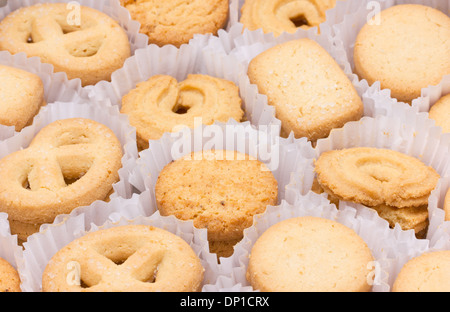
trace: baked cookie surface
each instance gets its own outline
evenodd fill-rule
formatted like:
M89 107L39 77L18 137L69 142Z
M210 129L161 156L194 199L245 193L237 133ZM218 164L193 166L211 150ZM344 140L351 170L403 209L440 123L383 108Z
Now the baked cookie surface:
M394 292L450 292L450 251L446 250L444 251L439 251L426 253L416 257L407 262L400 271L393 285L392 290Z
M357 147L326 152L319 157L315 164L318 185L332 198L335 203L341 200L353 202L375 209L378 213L389 221L392 227L399 222L404 230L414 229L416 233L423 231L428 223L428 198L436 187L440 176L433 168L427 166L418 159L396 151L385 149Z
M336 0L292 0L288 1L280 0L245 0L244 4L241 9L241 15L240 22L248 29L253 31L261 28L265 33L274 33L275 36L278 36L284 32L292 33L296 32L299 28L306 29L311 27L318 26L326 20L326 11L332 8L336 5Z
M407 4L405 5L396 5L381 12L379 16L380 24L371 25L367 24L361 29L357 37L354 49L354 58L355 70L359 77L368 81L370 85L379 80L382 88L391 90L391 96L401 101L407 103L420 96L422 89L439 83L444 75L450 74L450 17L436 9L421 5Z
M34 117L45 103L44 94L44 88L43 83L40 77L24 70L4 65L0 65L0 124L7 126L14 126L16 131L18 132L31 123Z
M142 150L148 148L148 140L159 140L165 132L178 131L180 126L194 128L197 117L202 124L209 125L217 121L225 123L232 119L240 122L244 117L244 112L242 108L242 101L239 94L239 89L233 82L207 75L197 74L190 74L186 79L180 82L168 75L156 75L144 82L139 83L136 88L132 90L122 98L121 112L129 116L131 125L135 127L137 132L138 147Z
M9 263L4 259L0 258L0 292L21 292L20 283L20 277L18 271Z
M149 43L161 46L171 44L178 47L189 42L195 34L217 34L218 30L223 28L226 24L228 18L229 4L229 0L214 0L210 1L198 0L166 0L162 1L154 0L121 0L121 5L128 9L133 19L139 21L141 25L141 33L146 34L149 38Z
M442 128L444 133L450 133L450 94L444 96L437 102L432 106L429 112L429 117L434 120L436 121L436 125Z
M313 40L305 38L286 42L275 46L259 54L250 62L248 72L251 83L256 84L259 92L267 96L269 104L275 107L277 118L282 121L282 136L287 136L293 131L296 138L305 137L312 141L327 137L333 128L341 128L346 122L359 120L363 114L363 106L362 101L351 82L330 54Z
M370 291L371 287L368 282L369 265L374 259L366 243L351 229L334 221L313 217L300 217L282 221L272 226L261 235L253 246L251 252L247 272L247 278L254 289L264 292L360 292Z
M109 81L113 72L123 66L124 62L131 54L129 41L126 33L118 23L107 15L90 7L80 6L79 17L71 18L74 12L72 7L64 3L44 3L18 9L7 16L0 22L0 50L6 50L13 54L24 52L29 57L40 57L42 62L52 64L57 72L65 72L69 79L79 78L84 86L91 85L103 80Z
M131 225L127 226L121 226L89 233L73 241L58 251L48 263L43 273L42 288L44 292L157 292L195 292L201 290L204 270L200 260L189 245L179 237L165 230L145 225Z
M208 236L211 246L221 250L219 256L229 256L233 251L234 244L242 239L244 229L250 227L253 223L253 216L265 212L267 205L276 205L278 197L278 187L276 179L263 163L247 155L231 151L204 151L190 154L166 166L159 175L155 188L156 203L162 216L173 215L182 220L193 220L195 227L208 229ZM215 249L211 251L217 253Z
M28 148L13 153L0 160L0 211L7 213L9 217L12 233L17 234L22 241L43 223L51 223L57 215L70 213L76 207L87 206L97 200L104 200L111 190L113 184L117 182L119 178L118 170L122 167L121 161L123 153L121 143L110 129L102 124L89 119L79 118L73 118L55 121L43 128L34 138Z

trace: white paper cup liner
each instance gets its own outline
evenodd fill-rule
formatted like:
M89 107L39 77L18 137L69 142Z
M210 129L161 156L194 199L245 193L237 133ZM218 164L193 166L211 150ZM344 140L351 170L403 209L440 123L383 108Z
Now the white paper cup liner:
M361 5L355 9L355 11L344 16L343 21L334 25L333 27L334 41L338 49L343 49L347 57L347 62L346 67L353 71L354 67L353 51L357 35L362 28L374 14L393 6L403 4L420 4L432 7L441 11L448 15L450 14L450 0L380 0L376 1L364 0L349 0L346 2L361 3ZM386 96L391 97L391 91L388 89L381 89L381 84L377 81L370 87L366 79L361 79L354 73L354 82L372 89L376 91L384 91ZM410 105L400 102L398 102L404 105L410 106ZM422 112L425 106L420 106ZM393 102L397 102L397 100L392 98ZM388 109L389 107L385 105L384 109Z
M388 223L380 219L371 209L363 210L345 205L339 210L324 197L311 192L305 195L298 195L292 205L284 201L280 205L268 208L266 212L254 218L254 226L245 230L243 240L236 245L234 255L221 261L222 276L218 279L216 284L209 287L208 291L217 291L222 287L240 289L240 291L255 291L246 278L246 273L251 249L259 237L269 228L276 223L292 218L308 216L323 218L336 221L352 229L366 242L374 257L373 270L370 277L373 278L372 292L386 292L390 291L391 277L394 268L392 264L398 255L399 251L405 249L410 253L417 254L428 248L428 241L417 240L412 233L403 232L398 228L390 229Z
M122 97L135 88L138 83L145 81L156 74L169 75L180 81L186 79L189 74L202 74L224 79L231 81L239 87L240 96L242 100L246 118L256 127L261 126L280 125L280 121L276 118L274 109L267 104L267 98L257 93L257 88L251 84L241 63L233 57L209 51L204 52L202 46L193 44L181 46L179 50L170 45L159 47L153 44L144 49L137 50L135 55L126 61L123 68L113 73L111 82L102 82L90 89L90 99L95 102L111 99L111 104L121 107Z
M138 155L135 137L136 137L135 130L129 124L127 118L119 113L116 107L99 107L86 103L82 104L78 103L67 103L57 102L45 106L34 120L33 124L25 128L18 134L10 138L0 142L0 159L16 151L27 148L34 137L42 128L57 120L73 118L85 118L93 120L103 124L110 128L115 134L121 143L123 151L122 163L122 167L119 171L119 175L120 181L113 185L114 191L110 198L117 197L119 192L125 196L131 197L133 190L128 182L128 175L134 166Z
M22 247L18 245L18 240L17 235L11 235L9 223L7 214L3 213L0 213L0 258L4 259L10 264L17 270L19 266L23 261L23 251Z
M413 109L415 109L419 112L429 112L432 106L442 97L450 93L450 75L446 75L438 85L422 89L421 95L418 99L413 100L411 105Z
M43 83L44 91L44 98L46 103L61 102L81 102L88 97L83 95L80 79L69 80L64 72L54 73L53 66L49 64L41 63L40 58L35 57L29 58L26 57L25 53L20 53L13 55L6 51L0 51L0 64L3 65L21 69L39 76ZM16 133L14 127L0 125L0 140L3 140L12 136Z
M111 217L101 224L90 224L91 217L86 217L84 211L76 216L73 216L67 219L62 223L48 226L39 233L34 235L28 242L24 244L24 260L19 268L24 280L22 287L24 291L31 292L39 292L42 288L42 275L46 265L56 252L69 243L76 239L81 237L87 233L104 229L133 224L154 226L168 231L180 237L189 244L200 259L205 270L204 275L204 285L215 283L218 276L217 272L219 271L215 255L209 253L206 230L198 229L194 228L192 222L188 221L181 221L173 217L165 217L161 216L157 213L149 217L138 216L133 218L126 218L122 216ZM139 205L135 200L131 205ZM117 198L115 201L120 200L125 200Z
M304 35L304 33L318 33L318 27L312 27L308 30L300 29L296 32L292 34L286 32L275 38L273 33L264 34L261 29L252 31L245 29L243 24L239 22L241 17L241 9L244 4L245 0L234 0L230 5L230 14L229 23L226 30L220 30L216 36L206 35L196 35L190 42L200 42L206 47L215 49L225 54L228 54L235 48L242 45L251 45L262 41L285 40L294 39ZM332 26L341 22L344 16L354 11L361 5L356 1L337 1L336 6L326 12L326 21L319 26L321 33L327 33L331 34Z
M313 150L311 144L305 139L296 140L292 136L287 139L283 139L273 134L274 131L264 131L255 129L249 122L241 123L232 120L227 123L219 123L208 126L203 125L176 133L167 133L159 140L150 142L149 149L142 151L134 169L131 173L129 179L130 184L135 188L136 192L146 197L147 205L146 214L150 215L156 211L156 202L154 190L159 174L166 165L190 153L205 150L228 150L248 154L265 164L273 174L278 183L278 198L279 202L284 199L286 186L290 181L291 175L295 172L313 171Z

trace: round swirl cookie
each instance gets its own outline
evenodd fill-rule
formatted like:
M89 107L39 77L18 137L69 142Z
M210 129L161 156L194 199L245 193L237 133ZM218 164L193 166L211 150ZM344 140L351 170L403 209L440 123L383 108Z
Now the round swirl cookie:
M396 279L392 288L393 292L450 292L450 251L446 250L444 251L437 251L425 253L408 261L402 268Z
M149 44L155 44L162 46L170 44L179 47L183 44L187 44L196 34L211 34L216 35L219 30L225 27L228 18L229 4L229 0L212 0L208 1L200 0L167 0L163 1L153 0L120 0L121 5L128 9L133 19L139 21L141 25L141 32L149 37Z
M438 10L424 5L406 4L393 6L379 13L374 19L378 23L367 23L360 31L356 39L354 50L355 71L361 79L367 80L370 85L379 81L383 89L391 89L391 96L402 102L411 103L413 99L420 97L422 89L439 83L444 75L450 74L450 17Z
M364 147L345 149L325 152L318 158L315 164L315 170L317 174L318 192L325 192L334 203L338 204L339 200L348 201L364 205L377 211L380 216L388 221L392 228L398 223L403 230L414 230L417 236L421 238L426 234L428 223L428 198L436 187L440 176L435 170L413 157L393 150Z
M71 8L65 3L44 3L18 9L7 16L0 22L0 50L6 50L13 54L24 52L30 57L40 57L43 62L52 64L57 72L65 72L69 79L79 78L84 86L91 85L103 80L109 81L113 72L122 67L124 62L131 54L130 46L127 35L117 22L104 13L88 7L80 6L80 13L79 20L72 21L69 17L72 12Z
M75 118L55 121L42 129L35 137L27 148L13 153L0 160L0 211L8 214L12 234L17 234L20 242L26 241L28 236L39 231L40 225L47 223L52 223L56 216L69 213L75 208L81 206L87 206L97 200L104 200L110 194L113 184L119 180L118 171L121 167L122 149L120 142L109 128L92 120L80 118Z
M7 126L14 126L17 132L21 131L24 127L32 123L33 119L40 109L45 104L43 83L39 76L21 69L3 65L0 65L0 124Z
M247 271L247 279L254 289L264 292L369 292L371 288L368 278L370 271L368 266L374 259L369 248L362 238L353 230L335 221L314 217L300 217L282 221L272 226L261 235L253 246L250 255Z
M278 193L278 183L270 170L261 162L245 154L232 151L223 151L217 150L193 153L186 156L169 164L163 169L158 177L155 188L155 195L158 208L162 216L173 215L182 220L193 220L194 225L198 228L207 228L211 252L217 254L218 257L229 257L234 251L234 245L243 238L243 230L253 225L253 216L265 212L267 205L277 205Z
M210 125L217 121L227 123L231 118L239 122L244 118L244 113L238 87L230 81L206 75L196 74L191 74L184 81L180 82L168 75L157 75L144 82L139 83L136 88L132 90L122 98L122 105L121 112L129 116L131 125L136 128L138 145L140 150L147 149L149 145L148 140L159 140L164 133L175 131L181 126L194 127L196 118L201 118L201 124Z
M19 274L15 268L8 262L4 259L0 257L0 292L21 292L20 283L21 283Z
M73 241L58 251L51 259L44 270L42 280L42 291L47 292L195 292L200 291L203 281L204 270L200 260L193 250L184 240L168 231L154 227L143 225L127 225L92 232Z
M438 126L442 128L444 133L450 133L450 94L444 96L437 102L432 106L429 112L429 117L434 120Z
M241 9L241 16L240 21L246 29L253 30L262 29L264 33L274 33L275 36L280 36L283 32L294 33L300 28L305 29L316 26L326 21L326 11L332 8L336 5L336 0L249 0L245 0L244 4Z
M343 71L330 54L317 43L311 39L305 38L290 41L277 45L256 56L249 64L248 75L252 84L257 84L259 92L267 96L269 104L275 107L277 118L281 120L283 137L293 132L296 138L307 137L311 142L328 136L333 128L342 128L346 122L359 120L363 114L363 103L351 82Z

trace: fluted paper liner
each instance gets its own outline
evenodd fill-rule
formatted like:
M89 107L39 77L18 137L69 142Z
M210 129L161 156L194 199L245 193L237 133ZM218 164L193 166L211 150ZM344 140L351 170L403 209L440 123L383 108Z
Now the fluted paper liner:
M17 270L19 266L23 263L23 251L22 247L18 245L18 240L17 235L11 235L9 223L7 214L3 213L0 213L0 258L4 259L10 264Z
M121 107L122 97L135 88L138 83L145 81L156 74L169 75L180 81L186 79L189 74L202 74L224 79L231 81L239 87L239 93L242 100L246 119L256 126L280 125L280 121L276 119L273 107L269 106L265 96L258 94L256 87L250 83L242 64L233 57L209 51L203 53L203 46L194 44L183 45L178 49L171 45L160 47L153 44L143 49L137 50L135 55L126 61L123 68L113 73L111 82L100 82L95 87L89 88L91 100L96 102L111 99L111 104Z
M234 0L230 5L230 14L229 23L226 29L218 32L217 36L207 35L196 35L189 43L200 43L206 47L225 54L229 54L234 49L239 46L246 45L251 45L260 42L279 40L289 40L304 36L305 33L317 33L319 27L321 33L332 34L332 26L341 22L344 16L353 12L361 5L358 1L354 2L348 1L337 1L336 6L326 12L326 21L319 25L308 29L299 29L294 33L289 33L285 32L276 38L273 33L264 34L261 29L251 31L244 28L244 24L240 23L241 9L245 1L243 0Z
M290 181L293 171L303 175L305 171L312 174L313 170L312 164L313 150L311 144L305 139L294 139L293 136L283 139L274 134L275 131L256 130L249 122L239 123L231 119L227 124L219 123L209 126L201 125L193 129L185 128L183 132L171 134L167 133L159 140L150 142L149 149L142 151L134 169L130 174L129 181L139 194L146 197L147 206L145 208L146 214L150 215L156 211L156 202L154 188L159 174L164 167L173 161L191 152L214 149L219 150L232 150L248 154L265 164L273 174L278 183L279 201L284 199L286 186Z

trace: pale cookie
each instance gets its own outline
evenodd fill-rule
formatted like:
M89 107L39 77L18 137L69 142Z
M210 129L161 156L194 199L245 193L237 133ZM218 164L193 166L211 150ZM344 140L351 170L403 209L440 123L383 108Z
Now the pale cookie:
M9 263L4 259L0 258L0 292L21 292L20 283L21 283L19 274L15 268Z
M446 195L444 205L445 217L445 221L450 221L450 189L449 189Z
M24 52L30 57L39 56L43 62L52 64L57 72L65 72L69 79L80 78L83 85L91 85L103 80L109 81L112 73L122 67L125 61L131 54L129 41L126 33L116 21L100 11L84 6L74 7L64 3L46 3L21 8L11 13L0 22L0 50L6 50L13 54Z
M436 187L440 176L435 170L415 158L402 153L387 149L359 147L325 152L318 158L315 164L315 170L317 174L317 182L321 189L329 195L333 203L337 203L341 200L361 204L374 209L394 227L397 222L405 230L414 229L417 235L422 235L428 224L428 199L431 193Z
M41 106L45 105L44 92L44 88L43 83L40 77L24 70L8 66L0 65L0 124L7 126L14 126L17 132L21 131L24 127L32 123L33 118L39 111Z
M422 89L439 83L444 75L450 74L450 18L439 10L421 5L408 4L394 6L383 11L371 21L375 23L368 23L362 28L357 37L354 49L354 58L355 70L359 77L368 81L369 85L379 81L383 89L391 89L391 96L402 102L411 103L413 99L420 97Z
M73 241L58 251L49 262L44 271L42 281L42 291L47 292L199 292L202 286L204 271L200 260L193 250L184 240L168 231L155 227L143 225L127 225L93 232Z
M359 120L363 114L363 106L362 101L351 82L337 63L319 44L312 40L306 38L286 42L275 46L258 55L250 62L248 72L251 83L256 84L260 93L267 95L269 104L275 107L277 118L281 120L283 137L293 132L296 138L305 137L312 141L327 137L333 128L342 128L346 122Z
M253 246L251 252L247 272L247 279L255 290L266 292L366 292L372 289L369 281L370 265L374 260L370 250L362 238L353 230L335 221L314 217L300 217L282 221L272 226L261 235Z
M225 123L232 119L240 122L244 117L244 113L238 87L231 81L201 74L191 74L184 81L180 82L168 75L157 75L144 82L139 83L136 88L132 90L122 98L122 105L121 112L128 115L131 125L136 128L138 146L141 151L149 147L149 140L159 140L163 134L168 132L179 131L180 126L186 126L193 129L198 119L201 124L210 125L217 121Z
M249 0L245 0L244 4L241 9L241 16L240 21L246 29L252 30L262 29L264 33L274 33L275 36L278 36L285 32L290 33L295 33L299 28L306 29L317 26L326 21L326 11L332 8L336 5L336 0Z
M41 224L52 223L55 217L62 214L68 214L75 208L92 204L95 200L104 200L110 193L113 184L117 182L119 178L118 171L121 167L122 149L121 144L112 131L104 125L89 119L75 118L55 121L42 129L34 138L28 148L13 153L0 160L0 211L9 214L11 232L18 235L20 241L25 241L32 231L38 229Z
M211 251L221 257L229 257L233 252L233 246L242 239L244 230L252 225L254 216L263 213L268 205L277 205L278 187L277 181L265 165L256 159L244 154L232 151L205 151L190 154L166 166L159 175L155 188L155 195L158 208L163 216L173 215L182 220L193 220L194 225L198 228L207 228Z
M444 96L437 102L432 106L429 112L429 116L431 119L435 120L436 124L442 128L444 133L450 133L450 94L447 94L449 95Z
M187 44L193 38L195 34L210 34L217 35L218 30L224 28L228 20L229 0L212 0L208 1L200 0L166 0L162 1L156 0L120 0L121 5L128 9L133 19L138 21L141 25L140 32L148 36L150 44L154 44L161 46L170 44L179 47L183 44Z
M450 292L450 251L446 250L425 253L410 260L403 266L394 283L392 289L393 292Z

